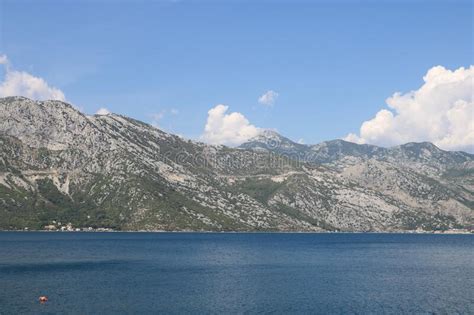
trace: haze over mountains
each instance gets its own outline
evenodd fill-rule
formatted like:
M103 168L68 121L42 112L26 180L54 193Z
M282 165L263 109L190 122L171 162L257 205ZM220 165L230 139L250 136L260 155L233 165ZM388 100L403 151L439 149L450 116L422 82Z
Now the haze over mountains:
M471 228L474 224L474 154L444 151L429 143L410 143L391 148L355 144L341 140L328 141L315 145L298 144L272 131L267 131L236 148L209 145L185 139L162 131L142 122L116 114L87 116L62 101L35 101L22 97L0 98L0 229L40 229L55 222L70 222L77 227L108 227L121 230L294 231L392 231L421 229L428 230L459 228Z

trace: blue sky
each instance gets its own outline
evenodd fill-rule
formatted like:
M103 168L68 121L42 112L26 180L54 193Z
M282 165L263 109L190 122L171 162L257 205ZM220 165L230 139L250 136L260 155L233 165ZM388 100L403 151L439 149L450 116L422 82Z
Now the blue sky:
M61 90L68 100L88 113L94 113L101 107L148 122L160 117L158 125L169 131L197 139L203 132L209 110L219 104L229 105L228 112L240 112L252 125L262 128L272 128L293 139L313 143L345 136L349 133L358 133L362 123L386 107L385 100L398 90L403 93L419 89L428 70L437 64L451 70L471 66L473 53L473 10L471 1L219 1L19 1L1 0L1 20L0 54L7 55L12 68L43 78L48 84ZM279 94L272 107L259 104L258 98L270 89Z

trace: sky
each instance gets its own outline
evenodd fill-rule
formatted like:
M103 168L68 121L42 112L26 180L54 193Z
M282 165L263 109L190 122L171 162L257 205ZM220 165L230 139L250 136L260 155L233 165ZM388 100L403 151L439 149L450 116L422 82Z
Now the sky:
M412 141L431 141L444 149L474 152L473 79L473 1L212 1L99 1L48 1L0 0L0 96L18 94L38 99L54 98L67 101L88 114L111 112L133 117L184 137L216 144L237 145L265 129L272 129L296 141L309 144L339 138L355 142L390 146Z

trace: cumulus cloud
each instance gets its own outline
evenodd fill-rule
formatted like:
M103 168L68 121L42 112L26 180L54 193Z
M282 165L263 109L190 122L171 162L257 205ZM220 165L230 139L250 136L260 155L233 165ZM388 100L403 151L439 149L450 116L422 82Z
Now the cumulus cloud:
M270 90L266 92L258 98L258 102L262 105L270 107L274 105L279 95L278 93L272 90Z
M106 108L103 107L99 109L96 113L96 115L108 115L112 113Z
M203 135L200 137L204 141L213 144L223 144L233 146L238 145L253 137L257 136L262 130L259 128L251 124L245 116L238 112L226 113L229 107L225 105L220 104L208 110L208 116Z
M0 55L0 64L5 67L5 75L3 81L0 82L0 97L13 96L24 96L32 99L41 100L52 100L50 99L65 101L65 94L59 89L48 85L44 79L32 75L26 72L20 71L12 70L8 59L6 55Z
M360 143L367 143L388 146L411 142L429 141L443 149L450 150L461 150L474 152L474 103L473 99L474 83L474 65L467 68L462 67L453 71L440 66L435 66L429 70L423 78L424 84L417 90L403 94L398 91L386 100L389 109L382 109L371 119L361 125L359 134L348 134L344 140Z
M364 139L361 138L357 135L353 133L350 133L344 137L343 140L344 140L355 143L360 144L364 144L366 143Z

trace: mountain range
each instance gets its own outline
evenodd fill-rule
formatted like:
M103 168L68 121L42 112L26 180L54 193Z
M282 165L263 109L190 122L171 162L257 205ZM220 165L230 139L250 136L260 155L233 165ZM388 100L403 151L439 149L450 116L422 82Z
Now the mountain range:
M237 148L210 145L182 138L131 118L115 114L87 116L66 102L57 101L36 101L21 97L0 98L0 229L37 229L69 223L73 227L110 228L115 230L232 231L365 231L442 230L458 228L472 229L474 225L474 155L464 152L443 151L430 142L410 143L390 148L357 144L339 140L329 141L314 145L299 144L272 131L265 131Z

